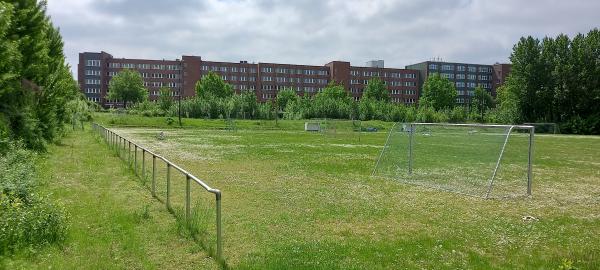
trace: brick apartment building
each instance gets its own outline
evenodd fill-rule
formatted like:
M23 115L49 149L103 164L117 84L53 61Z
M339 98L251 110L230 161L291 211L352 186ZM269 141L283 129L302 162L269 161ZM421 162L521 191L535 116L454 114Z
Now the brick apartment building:
M427 77L434 73L438 73L443 77L448 79L455 84L458 96L457 101L458 104L468 104L471 98L474 94L474 89L479 86L488 91L492 96L496 96L496 89L503 83L510 72L511 64L498 64L492 65L461 63L455 63L439 61L427 61L406 66L407 69L412 69L419 70L419 85L422 86Z
M149 92L149 98L155 101L158 97L158 89L163 86L171 88L175 97L180 96L184 98L195 96L195 83L211 71L221 76L225 82L231 84L237 93L244 91L250 91L255 93L258 101L264 102L271 100L276 97L278 91L284 88L294 89L301 96L313 96L333 81L344 86L355 100L359 100L368 80L377 77L386 83L393 102L404 104L413 104L418 102L420 81L418 70L391 68L384 68L382 60L369 62L365 67L353 66L348 62L334 61L322 66L268 63L226 62L204 61L198 56L184 56L180 59L172 60L156 60L115 58L107 52L85 52L79 54L78 75L78 80L81 90L89 100L97 102L106 107L122 105L105 99L108 91L108 84L111 78L121 70L127 68L139 71Z

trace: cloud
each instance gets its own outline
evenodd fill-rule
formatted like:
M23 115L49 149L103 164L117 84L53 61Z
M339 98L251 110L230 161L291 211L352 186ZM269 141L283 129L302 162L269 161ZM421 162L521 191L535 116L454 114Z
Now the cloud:
M59 27L64 38L67 61L76 68L79 51L106 51L117 57L163 59L174 59L185 55L200 55L204 59L216 61L250 61L321 65L334 60L345 60L359 66L372 59L385 59L387 67L399 67L437 57L449 61L483 63L507 62L513 45L522 36L531 35L540 38L564 33L572 36L579 32L585 33L597 26L597 12L600 8L600 1L570 1L468 0L446 1L426 0L418 1L374 0L316 0L296 1L274 0L180 0L168 1L146 0L49 0L48 11L55 25Z

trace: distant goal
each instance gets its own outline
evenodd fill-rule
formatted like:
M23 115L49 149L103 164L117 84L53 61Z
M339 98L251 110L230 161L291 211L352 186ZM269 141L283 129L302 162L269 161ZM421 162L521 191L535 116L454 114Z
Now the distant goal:
M498 125L423 123L396 123L389 132L384 146L378 158L372 173L375 176L389 178L409 183L485 198L499 198L531 195L532 183L533 150L535 127L528 125Z

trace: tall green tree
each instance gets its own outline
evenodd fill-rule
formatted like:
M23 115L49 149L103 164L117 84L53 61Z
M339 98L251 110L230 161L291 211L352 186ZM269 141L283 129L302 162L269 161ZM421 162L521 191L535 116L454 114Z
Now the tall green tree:
M293 89L289 88L285 88L278 92L276 99L277 106L280 111L285 111L286 108L290 102L294 102L298 100L299 97Z
M174 103L173 98L173 92L170 88L166 87L161 87L159 90L159 94L158 103L161 110L165 112L169 110L173 104Z
M147 99L148 95L148 90L144 86L143 80L140 73L137 71L129 69L124 69L118 73L110 80L109 87L108 99L115 100L123 102L125 109L128 103L134 103L143 101Z
M67 111L66 103L77 97L78 88L70 72L70 68L65 62L62 39L59 32L51 23L49 18L46 14L46 1L22 0L20 1L0 1L0 123L10 138L22 140L28 147L43 150L45 142L54 140L60 134L66 122L70 121L71 117Z
M224 98L232 96L234 93L233 89L231 85L226 83L219 75L213 72L209 72L207 75L202 77L196 84L195 88L197 96L201 98L205 99L213 97L220 98Z
M440 73L434 73L429 76L425 82L423 86L423 91L421 99L419 102L422 105L426 106L430 106L437 110L446 109L452 109L455 105L457 96L457 92L455 87L453 83L446 78L441 77Z
M471 99L470 104L471 111L480 115L482 121L485 113L488 109L494 108L494 100L491 94L483 88L481 86L477 86L474 91L474 95Z
M371 99L379 101L389 102L390 100L390 96L387 87L381 79L377 78L373 78L369 80L367 85L364 90L362 98Z

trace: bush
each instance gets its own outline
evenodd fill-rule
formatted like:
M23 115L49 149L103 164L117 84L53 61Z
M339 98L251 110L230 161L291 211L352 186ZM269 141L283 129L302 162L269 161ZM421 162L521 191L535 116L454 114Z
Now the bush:
M35 170L35 157L33 153L23 149L21 145L11 144L6 154L0 156L0 202L0 255L8 254L25 247L35 247L51 243L59 243L65 239L67 231L66 215L63 209L52 204L48 198L41 197L35 193L38 182Z

